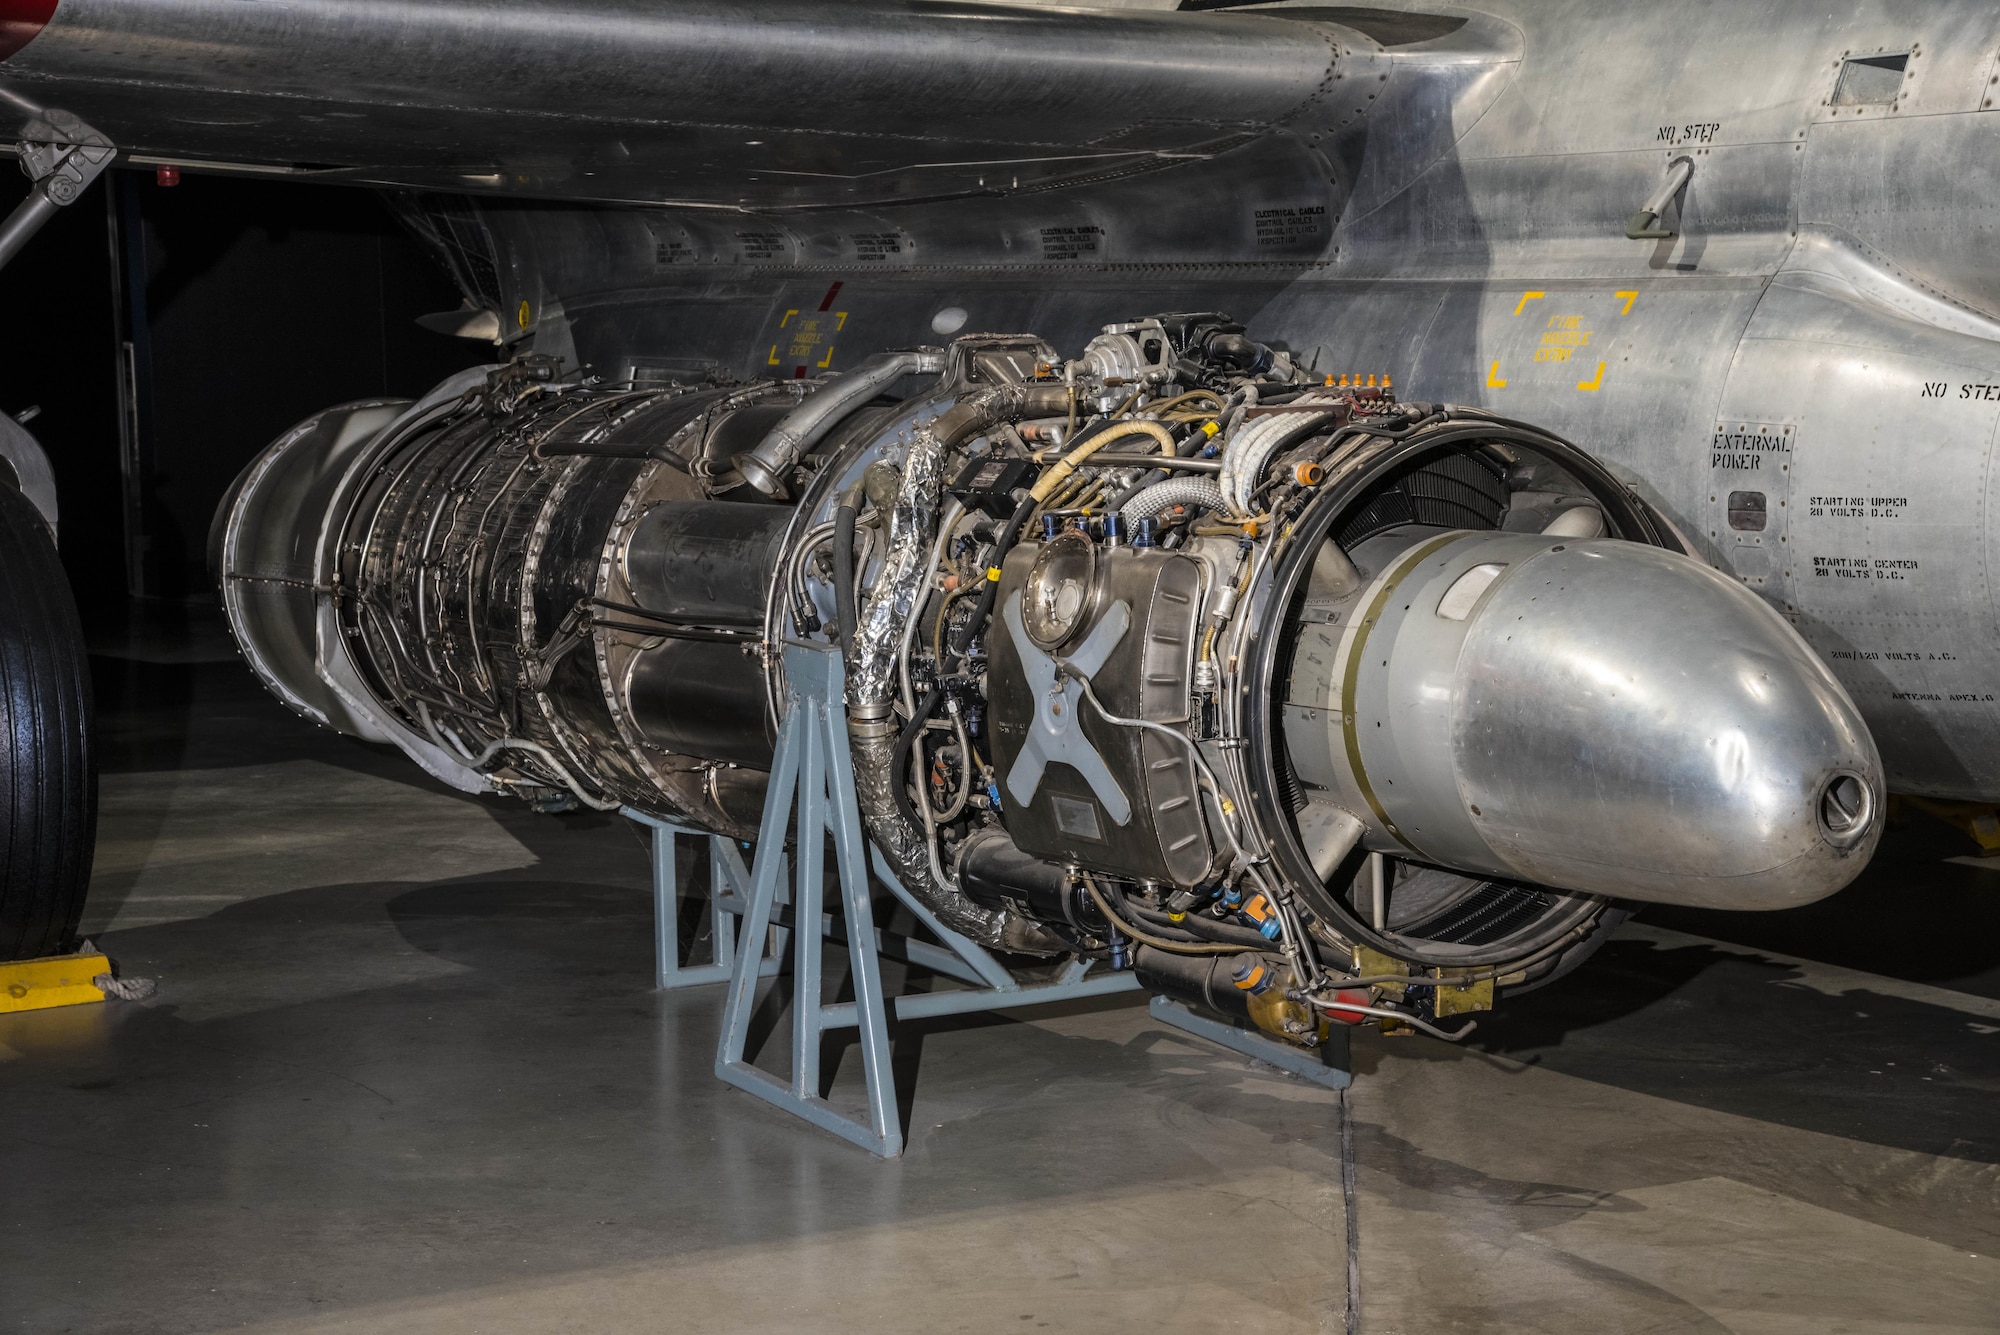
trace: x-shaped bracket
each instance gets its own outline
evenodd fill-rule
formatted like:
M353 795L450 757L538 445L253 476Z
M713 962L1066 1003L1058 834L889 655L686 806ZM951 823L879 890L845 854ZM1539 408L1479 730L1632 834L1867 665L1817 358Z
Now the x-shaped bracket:
M1094 678L1132 625L1129 605L1121 600L1111 606L1074 654L1062 663L1036 646L1025 631L1021 610L1022 596L1018 590L1010 596L1003 610L1003 623L1016 644L1035 702L1034 714L1021 749L1005 781L1011 797L1024 806L1032 802L1048 764L1060 761L1079 771L1115 825L1127 825L1132 815L1131 803L1081 726L1082 681Z

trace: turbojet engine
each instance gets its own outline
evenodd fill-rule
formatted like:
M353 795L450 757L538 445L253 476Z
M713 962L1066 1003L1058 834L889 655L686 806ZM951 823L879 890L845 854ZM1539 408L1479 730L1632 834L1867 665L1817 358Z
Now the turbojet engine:
M1110 326L1072 361L1035 337L985 335L880 357L824 381L644 386L562 377L536 358L454 379L421 401L349 404L303 423L254 461L225 503L216 531L228 613L244 654L273 691L308 719L400 748L444 782L561 806L633 807L684 826L754 836L786 691L778 645L790 638L838 645L862 820L897 876L952 929L1018 957L1089 956L1134 969L1146 985L1312 1047L1339 1021L1421 1026L1559 976L1596 947L1634 900L1747 910L1789 907L1833 893L1862 868L1878 838L1884 789L1876 750L1842 687L1771 607L1683 551L1667 524L1584 451L1533 426L1309 374L1219 314L1177 314Z

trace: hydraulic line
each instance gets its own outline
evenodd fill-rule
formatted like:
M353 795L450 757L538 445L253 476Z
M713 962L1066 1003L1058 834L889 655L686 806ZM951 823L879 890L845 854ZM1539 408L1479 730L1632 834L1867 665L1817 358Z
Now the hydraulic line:
M1462 1042L1477 1026L1477 1022L1470 1020L1456 1032L1445 1031L1411 1014L1387 1008L1335 1001L1326 1001L1308 995L1301 998L1305 1003L1318 1009L1370 1016L1407 1024L1432 1036L1448 1042Z
M1527 957L1467 974L1449 977L1433 977L1422 975L1376 975L1363 977L1330 979L1328 985L1338 988L1348 988L1364 986L1437 987L1460 988L1480 982L1497 979L1507 974L1520 972L1574 945L1597 929L1597 924L1593 921L1580 925Z
M856 615L854 551L857 513L859 506L859 483L841 494L834 514L833 565L836 606L836 635L844 661L852 655Z
M1174 438L1165 426L1149 420L1123 421L1091 436L1048 470L1031 489L1031 497L1038 503L1043 501L1087 458L1112 441L1135 435L1151 436L1159 445L1162 456L1172 456L1176 453Z
M515 750L530 754L543 761L580 802L594 810L606 811L619 809L623 804L617 800L596 798L587 793L561 762L539 743L524 738L504 737L489 744L475 756L454 734L445 733L468 766L476 770L503 750ZM418 702L419 717L436 740L443 741L423 704Z
M932 640L932 653L935 673L942 677L947 671L944 646L945 633L948 627L950 611L956 601L972 592L974 586L963 584L944 595L933 629ZM982 577L981 584L987 583Z
M947 824L957 819L963 812L971 796L974 776L972 750L962 713L953 702L947 706L952 718L953 736L959 748L961 777L952 802L946 810L930 812L935 824ZM928 785L919 785L924 802L929 803Z
M1220 943L1210 944L1198 944L1169 940L1136 927L1111 908L1109 901L1099 889L1094 878L1088 871L1083 871L1082 881L1087 892L1105 918L1114 926L1141 943L1171 953L1187 955L1225 955L1257 952L1261 947Z
M1097 698L1088 677L1076 672L1066 659L1057 661L1077 681L1084 696L1106 721L1114 725L1150 730L1173 740L1187 749L1198 769L1206 789L1214 800L1223 818L1221 825L1241 865L1251 861L1235 831L1234 806L1223 792L1198 744L1184 734L1157 722L1123 717L1112 713Z
M1164 912L1125 900L1121 905L1143 923L1159 929L1182 933L1195 940L1252 946L1260 950L1268 950L1272 944L1259 933L1249 928L1218 920L1203 914L1187 913L1184 923L1173 923Z
M897 650L897 666L904 708L914 714L915 701L909 678L910 653L922 609L928 598L919 594L902 625ZM924 581L934 580L953 529L965 512L963 504L954 498L938 521L936 535L930 546Z
M1198 389L1161 401L1157 401L1147 405L1147 411L1163 416L1197 399L1204 399L1214 404L1219 412L1223 407L1223 399L1216 391L1205 389Z
M1015 544L1039 503L1031 495L1019 503L995 543L987 568L979 600L956 638L953 654L954 660L964 656L990 616L996 598L1002 561Z
M916 744L943 695L942 688L934 685L897 736L891 764L890 790L900 814L914 827L924 824L908 795L910 757Z

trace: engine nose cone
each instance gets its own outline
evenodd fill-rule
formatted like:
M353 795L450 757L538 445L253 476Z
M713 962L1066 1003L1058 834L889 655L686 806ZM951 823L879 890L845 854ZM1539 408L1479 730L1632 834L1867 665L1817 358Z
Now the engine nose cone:
M1499 861L1527 880L1618 897L1730 909L1777 909L1810 902L1839 890L1862 869L1880 837L1884 791L1880 759L1855 706L1816 655L1773 609L1740 585L1690 557L1632 543L1587 540L1554 545L1510 563L1472 614L1453 675L1450 738L1458 789L1472 823Z

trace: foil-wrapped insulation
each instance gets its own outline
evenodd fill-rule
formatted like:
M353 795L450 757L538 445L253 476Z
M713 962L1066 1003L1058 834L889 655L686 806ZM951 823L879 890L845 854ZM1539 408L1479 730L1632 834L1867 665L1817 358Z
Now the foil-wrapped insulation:
M851 720L871 723L885 718L896 685L896 654L904 621L919 610L923 584L931 572L925 566L935 534L939 494L951 453L987 427L1028 415L1062 411L1067 405L1067 390L1061 385L1007 385L970 394L931 421L918 426L902 465L900 481L891 508L886 557L860 609L852 659L847 664L846 694Z
M900 484L890 512L886 558L860 610L846 684L858 803L867 831L906 888L933 908L949 927L983 944L1040 950L1039 934L1021 923L1010 933L1010 916L978 906L933 871L929 833L914 826L899 811L891 785L898 728L893 712L898 652L906 623L920 612L929 581L942 484L952 452L978 432L1029 410L1049 411L1068 396L1061 386L1006 386L973 394L929 423L918 426L902 465Z
M847 663L846 694L851 716L872 721L885 717L897 680L897 652L904 624L919 611L930 575L929 558L935 536L940 490L948 451L932 422L916 427L911 444L902 461L900 483L889 513L885 555L874 582L862 601L851 660Z

